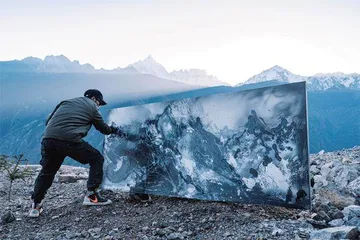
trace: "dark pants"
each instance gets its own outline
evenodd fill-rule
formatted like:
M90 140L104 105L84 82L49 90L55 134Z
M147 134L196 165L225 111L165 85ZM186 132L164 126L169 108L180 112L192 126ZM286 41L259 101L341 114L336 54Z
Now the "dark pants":
M64 161L65 157L70 157L83 164L90 164L90 170L87 185L88 190L91 191L99 187L102 182L103 176L103 165L104 159L100 152L85 141L79 143L54 139L43 139L42 141L41 152L42 158L40 162L42 168L35 182L34 191L31 198L37 203L41 202L50 186L52 185L55 175Z

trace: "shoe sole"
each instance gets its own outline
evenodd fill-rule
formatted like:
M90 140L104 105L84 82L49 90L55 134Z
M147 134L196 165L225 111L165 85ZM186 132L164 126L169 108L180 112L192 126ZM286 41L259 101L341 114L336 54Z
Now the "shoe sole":
M87 199L89 198L85 198L83 202L83 205L88 206L100 206L109 205L113 203L111 202L113 201L109 200L106 202L99 202L95 203L90 201L90 200Z
M112 204L111 200L110 202L97 203L87 202L83 202L83 205L86 206L101 206L108 205Z
M33 214L29 213L29 217L32 218L36 218L40 216L43 211L42 207L39 211L39 214Z

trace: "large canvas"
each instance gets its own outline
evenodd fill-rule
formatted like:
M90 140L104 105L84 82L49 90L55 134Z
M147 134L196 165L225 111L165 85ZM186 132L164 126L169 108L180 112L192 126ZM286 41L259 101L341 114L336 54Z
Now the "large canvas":
M104 151L105 159L103 188L142 193L208 200L277 205L301 208L310 208L309 168L306 91L305 83L303 82L251 90L212 95L167 102L163 102L113 109L109 116L109 124L115 124L128 133L128 139L109 135L105 140Z

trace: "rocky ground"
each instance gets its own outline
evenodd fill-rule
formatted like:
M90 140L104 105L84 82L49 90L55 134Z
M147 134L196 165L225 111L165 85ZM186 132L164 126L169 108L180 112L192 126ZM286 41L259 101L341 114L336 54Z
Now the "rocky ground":
M55 181L46 198L45 209L41 217L37 219L32 219L27 216L30 204L29 196L32 189L34 178L23 181L16 181L13 187L13 194L10 207L15 215L15 220L10 223L8 218L3 217L0 227L0 239L252 239L359 239L360 221L360 147L329 153L320 152L311 156L310 172L314 178L313 197L313 211L304 211L279 207L201 201L153 196L153 201L149 203L141 203L130 200L127 195L123 193L105 192L105 195L114 201L113 205L100 207L86 207L82 205L87 176L87 169L63 166L57 175ZM8 183L5 173L0 173L0 200L3 207L0 211L1 216L6 216ZM35 176L39 169L38 165L33 167Z

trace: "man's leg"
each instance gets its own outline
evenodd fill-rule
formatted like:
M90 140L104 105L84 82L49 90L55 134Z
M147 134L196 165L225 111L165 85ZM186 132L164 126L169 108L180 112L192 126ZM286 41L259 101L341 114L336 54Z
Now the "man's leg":
M32 195L32 199L33 199L35 203L40 203L44 197L47 191L53 183L54 177L64 160L65 156L61 152L57 151L56 140L52 139L44 139L42 142L41 152L42 158L40 164L42 168L35 181L34 191Z
M80 143L76 143L72 144L67 153L68 156L79 162L83 164L90 164L89 177L87 184L87 188L89 192L88 197L85 197L84 202L85 205L106 205L111 203L111 201L100 196L97 190L100 186L102 182L103 178L103 167L104 159L100 152L89 144L84 141Z
M104 159L100 152L89 144L84 141L80 143L73 143L68 150L67 155L77 161L83 164L89 164L90 166L89 176L87 184L88 191L92 191L96 189L101 185L103 177L103 167Z
M41 148L41 152L42 158L40 162L42 168L35 181L34 190L31 197L33 201L33 207L34 212L30 212L30 216L36 217L40 214L41 202L44 198L47 191L53 183L54 177L64 160L65 156L59 150L57 146L57 140L51 139L43 139Z

